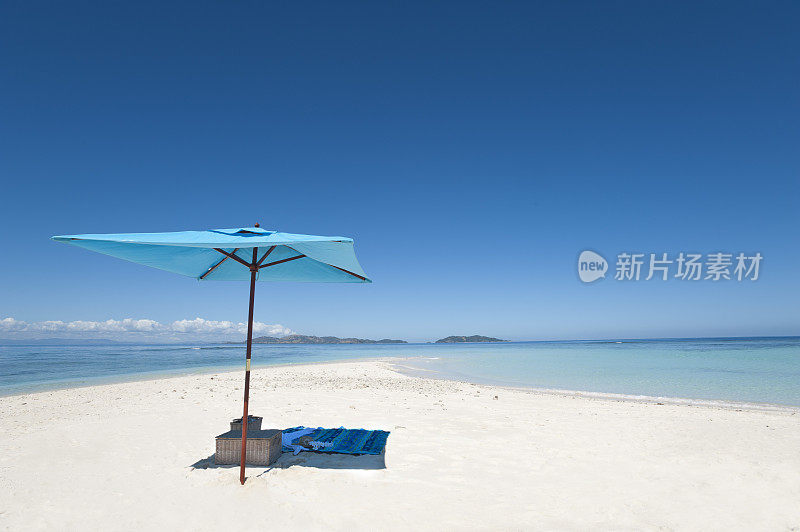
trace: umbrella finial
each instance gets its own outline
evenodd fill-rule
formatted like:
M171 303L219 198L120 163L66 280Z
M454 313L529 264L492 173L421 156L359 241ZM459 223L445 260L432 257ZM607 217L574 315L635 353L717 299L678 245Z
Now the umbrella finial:
M255 228L259 228L260 226L260 225L257 221L254 225Z

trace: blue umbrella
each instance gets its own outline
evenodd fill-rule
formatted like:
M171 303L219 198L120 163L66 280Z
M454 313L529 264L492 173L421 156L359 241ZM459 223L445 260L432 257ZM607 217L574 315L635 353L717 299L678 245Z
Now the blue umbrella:
M53 239L133 262L206 281L234 281L250 279L249 314L248 318L240 474L240 483L245 482L245 465L255 283L261 281L335 282L370 283L359 264L355 255L353 242L351 238L294 234L265 230L257 224L252 227L199 231L117 234L93 234L54 236Z

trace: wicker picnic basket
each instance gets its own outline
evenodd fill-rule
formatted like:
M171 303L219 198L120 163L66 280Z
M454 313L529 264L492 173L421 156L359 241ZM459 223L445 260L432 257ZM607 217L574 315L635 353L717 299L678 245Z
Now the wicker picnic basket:
M263 430L255 429L251 431L248 427L246 447L246 464L268 466L281 456L282 434L281 430ZM241 430L232 430L216 437L216 445L215 464L239 464L241 460L241 447L242 441Z
M248 423L247 428L248 432L255 430L260 430L262 422L263 417L248 415ZM230 424L230 430L242 430L242 418L238 418L233 420Z

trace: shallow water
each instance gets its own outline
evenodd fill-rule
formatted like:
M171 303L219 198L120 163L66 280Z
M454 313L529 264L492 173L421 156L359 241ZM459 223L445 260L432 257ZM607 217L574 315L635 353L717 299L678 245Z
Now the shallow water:
M485 383L551 389L573 390L641 396L720 400L800 406L800 338L749 339L668 340L648 341L521 343L492 346L463 347L457 352L405 361L404 365L445 377Z
M328 345L254 345L253 357L254 366L384 357L405 357L403 364L430 374L478 382L531 387L638 395L765 403L800 406L800 338L737 338L733 339L710 339L585 342L535 342L476 344ZM85 346L71 345L24 345L0 346L0 395L194 372L243 368L244 345L130 345L110 344Z

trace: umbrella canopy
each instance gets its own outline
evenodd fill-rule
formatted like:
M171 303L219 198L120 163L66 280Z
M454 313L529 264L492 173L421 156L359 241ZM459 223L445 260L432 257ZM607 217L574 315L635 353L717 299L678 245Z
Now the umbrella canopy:
M221 280L226 281L250 280L250 291L246 355L240 474L240 483L245 483L245 471L247 428L255 285L256 281L282 281L370 283L355 256L353 240L349 238L295 234L266 230L256 224L252 227L213 230L152 233L66 235L51 237L56 240L122 259L205 281Z
M242 228L155 233L92 234L53 236L54 240L71 244L108 255L201 280L249 280L253 249L259 248L257 281L344 282L369 282L356 258L352 239L344 237L307 235L265 230L258 227Z

